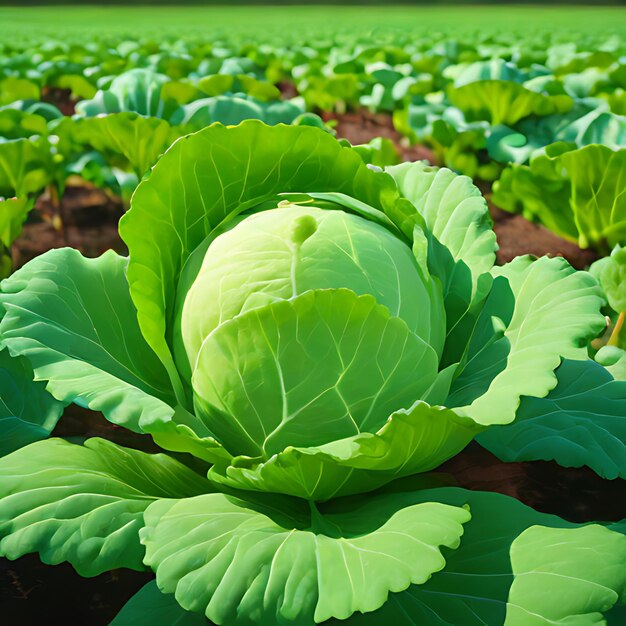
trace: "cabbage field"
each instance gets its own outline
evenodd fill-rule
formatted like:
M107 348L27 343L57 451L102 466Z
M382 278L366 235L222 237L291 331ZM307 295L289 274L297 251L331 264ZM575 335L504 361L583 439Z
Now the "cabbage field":
M7 626L61 623L95 626L460 626L626 626L626 8L235 7L225 8L0 8L0 489L0 607Z

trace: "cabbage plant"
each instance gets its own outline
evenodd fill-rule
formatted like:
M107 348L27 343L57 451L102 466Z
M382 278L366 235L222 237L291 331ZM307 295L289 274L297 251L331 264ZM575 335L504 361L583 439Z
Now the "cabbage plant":
M578 525L531 509L509 496L462 490L432 471L459 452L474 438L496 433L483 444L504 454L514 446L505 435L523 413L527 428L540 432L555 414L567 425L568 397L587 398L576 383L584 376L594 398L610 390L614 397L601 411L607 430L623 428L626 388L587 356L586 345L605 329L602 291L591 274L575 271L562 259L524 257L494 268L496 244L484 199L469 179L416 162L382 169L366 165L357 152L316 127L267 126L253 120L234 127L215 125L176 141L137 188L119 230L130 251L128 259L110 251L92 260L69 248L46 252L3 282L1 339L13 358L24 357L57 400L100 410L109 421L152 438L164 452L153 455L96 438L77 444L54 438L28 445L0 459L0 554L12 559L36 551L46 563L70 562L81 575L92 576L113 568L152 569L157 577L124 608L114 624L189 623L290 625L333 624L479 624L582 623L624 617L626 540L618 525ZM587 464L608 477L626 476L624 456L595 445L573 460L566 433L561 447L546 438L537 446L568 465ZM590 429L594 408L576 417L575 431Z
M528 219L538 221L554 233L577 244L582 248L594 248L603 253L608 253L614 246L626 244L626 200L623 193L622 177L626 163L626 149L616 149L600 144L591 144L577 149L575 143L558 142L549 145L533 154L528 165L509 164L494 186L493 200L495 204L506 211L520 213Z

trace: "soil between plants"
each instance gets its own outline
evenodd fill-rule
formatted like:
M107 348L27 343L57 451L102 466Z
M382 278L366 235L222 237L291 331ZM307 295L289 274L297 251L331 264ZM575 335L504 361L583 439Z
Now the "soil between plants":
M29 555L12 562L0 558L0 602L7 625L33 626L60 621L77 625L102 626L108 624L129 598L153 577L152 573L116 570L91 579L80 578L68 564L53 566L43 565L37 555ZM549 462L503 463L474 442L460 454L443 465L439 470L449 474L458 485L470 489L500 492L516 498L539 511L552 513L574 522L598 520L611 521L626 518L626 503L620 481L604 481L586 468L568 469ZM110 248L124 254L128 251L117 233L117 223L123 212L122 201L87 184L68 186L60 210L45 196L40 199L13 248L15 266L19 267L29 260L51 248L70 246L93 258ZM583 269L597 258L592 252L583 250L519 216L506 213L489 204L499 245L498 262L504 263L521 254L563 256L576 268ZM433 153L425 146L405 146L387 115L359 111L342 115L326 115L325 119L336 119L336 133L354 144L365 143L377 136L389 137L394 142L403 160L426 160L436 165ZM133 434L106 421L102 415L71 405L52 435L78 440L94 436L104 437L122 445L151 452L158 451L149 437ZM481 183L481 189L489 201L490 187ZM63 228L58 228L60 215L63 219ZM51 94L49 98L60 97L65 94Z

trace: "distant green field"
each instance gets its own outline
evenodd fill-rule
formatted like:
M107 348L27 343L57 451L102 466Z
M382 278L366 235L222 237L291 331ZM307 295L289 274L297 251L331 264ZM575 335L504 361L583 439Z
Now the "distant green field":
M128 35L189 37L215 31L248 33L257 39L286 40L314 34L318 40L328 34L340 32L351 33L364 29L382 32L391 29L422 34L434 29L455 34L481 32L517 32L538 31L561 32L565 35L572 30L598 36L626 33L626 9L615 7L498 7L488 6L432 8L428 7L256 7L235 6L231 7L162 7L156 8L92 7L0 8L0 35L4 44L23 40L84 38L85 34L115 35L121 39Z

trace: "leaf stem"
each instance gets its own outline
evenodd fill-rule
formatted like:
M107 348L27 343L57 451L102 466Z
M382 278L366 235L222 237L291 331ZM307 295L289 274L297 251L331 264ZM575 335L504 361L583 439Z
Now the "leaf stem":
M311 521L310 530L317 534L323 534L330 537L340 537L341 533L340 528L328 520L320 513L314 501L312 500L308 500L311 516Z
M612 346L619 346L620 342L620 333L624 325L625 320L626 316L626 312L622 311L619 315L614 328L610 337L608 341L607 345Z

